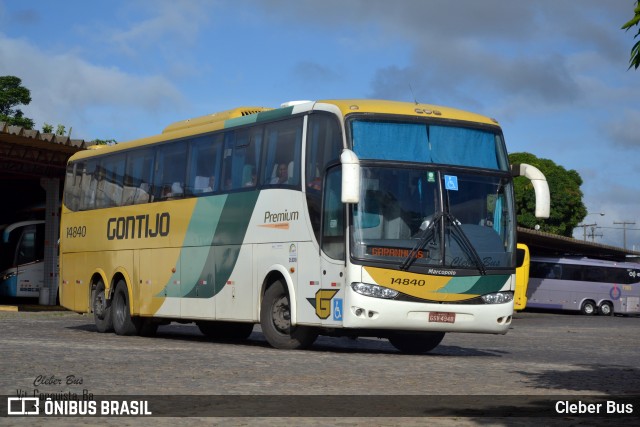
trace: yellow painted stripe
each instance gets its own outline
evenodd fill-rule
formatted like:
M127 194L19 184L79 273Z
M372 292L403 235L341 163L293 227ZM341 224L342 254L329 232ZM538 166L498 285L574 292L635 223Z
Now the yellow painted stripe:
M417 298L435 301L457 301L466 300L477 296L478 295L440 292L452 279L452 277L444 276L434 276L373 267L364 267L364 270L369 274L376 284L392 289Z

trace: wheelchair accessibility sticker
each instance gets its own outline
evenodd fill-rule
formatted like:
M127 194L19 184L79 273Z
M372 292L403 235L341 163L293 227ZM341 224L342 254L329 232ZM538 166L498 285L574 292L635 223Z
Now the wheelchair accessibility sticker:
M458 183L457 176L447 175L444 176L445 183L445 187L447 190L458 191Z
M333 311L333 320L336 321L340 321L344 318L342 316L343 310L343 299L341 298L336 298L332 300L333 306L332 313Z

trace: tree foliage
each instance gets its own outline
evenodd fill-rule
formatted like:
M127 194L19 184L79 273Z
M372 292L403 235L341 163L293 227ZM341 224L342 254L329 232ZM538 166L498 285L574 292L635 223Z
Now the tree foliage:
M636 1L636 5L634 11L634 17L629 21L621 27L626 31L637 25L638 31L634 37L635 39L640 37L640 1ZM637 70L640 66L640 40L638 40L632 48L630 58L630 63L629 68L633 67Z
M528 228L533 228L538 224L541 231L571 237L574 229L586 216L587 211L582 201L583 194L579 187L584 183L578 172L574 170L567 170L548 159L541 159L529 153L513 153L509 155L511 163L526 163L537 167L545 176L549 186L551 201L550 217L546 219L539 219L535 217L535 194L531 183L526 177L517 177L514 181L514 185L517 219L518 225Z
M49 134L54 133L54 126L46 122L45 122L42 127L42 132L45 133ZM62 136L63 136L67 133L66 128L63 124L58 124L55 131L55 135ZM68 134L68 136L71 136L71 129L70 127Z
M105 139L107 140L100 139L96 139L92 141L92 142L97 145L113 145L117 144L117 141L114 139Z
M21 105L28 105L31 101L30 90L24 87L20 78L13 76L0 76L0 120L8 123L12 125L21 126L27 129L33 129L34 125L34 121L24 116L23 112L15 107Z

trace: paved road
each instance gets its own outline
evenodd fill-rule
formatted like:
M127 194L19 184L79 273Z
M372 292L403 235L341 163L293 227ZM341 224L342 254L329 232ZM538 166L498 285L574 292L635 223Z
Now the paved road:
M493 395L560 396L640 394L640 317L607 317L525 312L518 314L508 335L448 334L438 348L428 354L419 356L399 354L386 340L333 338L320 338L309 351L281 351L269 347L257 326L248 341L238 344L210 342L194 326L175 324L160 327L156 338L128 337L97 333L91 317L68 312L0 312L1 373L0 389L3 395L16 396L20 389L28 395L52 393L91 393L95 395L322 395L382 395L446 395ZM341 418L339 423L353 425L421 425L425 419L413 418L400 422L392 418ZM236 425L283 424L279 418L238 418L224 417L215 421ZM486 418L431 418L438 425L478 425L487 423ZM103 418L89 420L96 424L133 425L144 419ZM196 419L153 418L155 426L194 423ZM338 420L329 418L297 418L292 423L332 425ZM567 417L561 421L589 426L590 419ZM34 419L0 418L0 424L23 422ZM80 424L81 419L57 419L59 425ZM526 418L514 421L526 424ZM503 423L513 425L514 419Z

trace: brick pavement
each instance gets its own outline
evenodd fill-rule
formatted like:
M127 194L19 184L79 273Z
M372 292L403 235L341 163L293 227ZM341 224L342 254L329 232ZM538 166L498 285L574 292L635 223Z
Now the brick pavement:
M91 317L68 312L0 312L0 342L2 346L0 389L7 395L16 395L18 389L28 393L77 393L143 395L155 394L202 395L238 394L370 395L593 395L640 394L640 364L637 347L640 317L595 317L542 313L517 313L511 332L505 335L449 334L432 353L420 356L400 354L384 340L333 338L320 338L309 351L282 351L268 347L257 326L247 343L217 343L206 340L195 326L174 324L160 327L156 338L128 337L97 333ZM237 425L279 424L278 419L226 418L215 421ZM435 418L435 425L476 425L487 420ZM89 422L125 425L143 420L130 418L108 419L100 418ZM296 418L295 424L333 425L335 420ZM375 425L399 425L398 419L374 418ZM339 421L351 425L370 425L371 421L348 418ZM171 418L154 418L156 427L170 423ZM170 425L188 425L196 419L188 418ZM82 420L58 419L63 426ZM19 419L0 418L0 424ZM425 419L404 420L421 424Z

